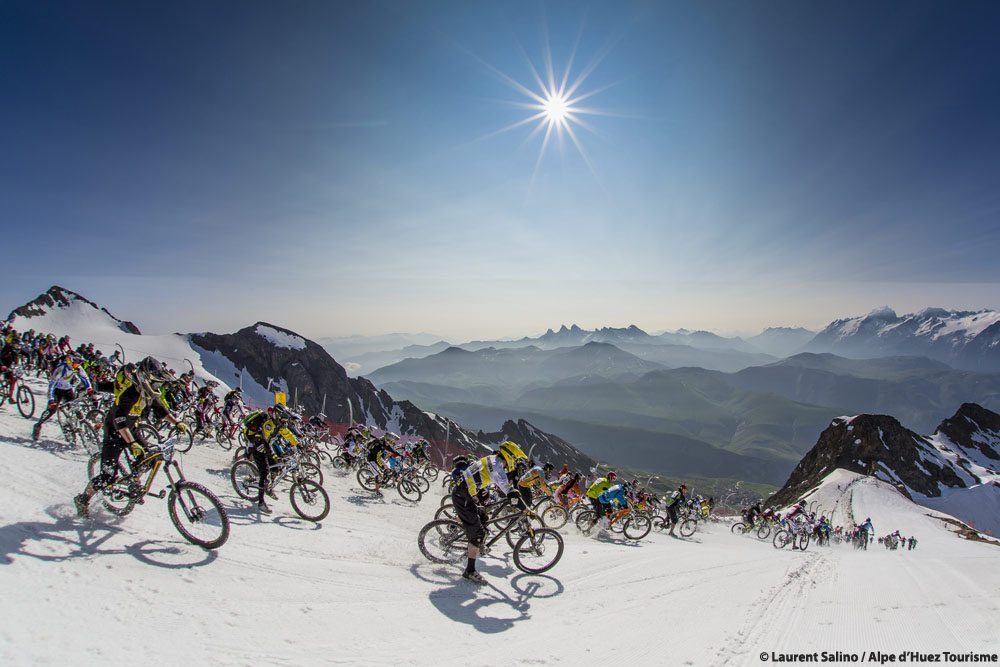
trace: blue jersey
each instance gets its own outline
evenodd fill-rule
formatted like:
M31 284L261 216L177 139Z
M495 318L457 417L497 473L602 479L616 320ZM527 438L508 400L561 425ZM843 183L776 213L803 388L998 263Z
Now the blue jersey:
M602 504L613 505L617 507L621 507L627 504L625 492L621 484L616 484L604 492L599 495L598 499Z

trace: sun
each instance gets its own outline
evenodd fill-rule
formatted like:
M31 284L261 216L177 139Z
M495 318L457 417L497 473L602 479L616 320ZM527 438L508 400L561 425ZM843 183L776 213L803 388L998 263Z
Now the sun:
M549 93L545 98L544 102L540 105L545 115L546 120L550 123L561 124L566 121L572 111L569 101L565 96L557 92L555 93Z
M484 136L480 140L533 124L525 142L541 137L541 145L531 178L532 184L542 164L550 144L557 144L561 152L567 138L595 177L597 173L581 141L580 130L598 134L585 117L604 116L627 116L591 107L586 100L616 85L612 83L584 91L589 78L607 54L607 50L595 57L574 76L575 45L564 68L558 74L554 66L551 52L546 44L543 56L543 69L538 69L522 48L533 83L522 83L481 59L476 58L505 84L526 98L519 101L510 101L505 103L529 112L528 116Z

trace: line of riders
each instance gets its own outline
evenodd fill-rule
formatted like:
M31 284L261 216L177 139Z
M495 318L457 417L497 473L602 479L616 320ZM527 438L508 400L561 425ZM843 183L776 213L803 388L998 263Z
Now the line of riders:
M792 550L805 549L808 545L812 539L820 546L850 542L857 550L867 550L869 544L873 542L875 532L870 516L859 525L834 527L826 516L807 510L805 500L799 500L783 517L773 506L763 509L760 501L741 510L742 520L733 524L732 531L739 534L753 534L759 539L767 539L774 531L773 544L779 549L791 543ZM878 542L893 550L901 545L912 551L918 541L915 537L903 538L898 530L891 534L878 538Z
M147 422L183 439L196 436L235 439L241 444L234 459L241 458L253 482L239 481L235 462L232 472L233 485L242 497L256 501L260 514L270 514L265 497L273 497L277 478L291 475L302 491L309 483L325 498L327 513L330 503L322 489L318 462L300 464L302 444L329 434L323 414L307 419L279 404L263 410L247 410L239 388L228 391L219 407L214 381L195 387L193 371L178 375L151 356L130 364L117 352L107 357L90 345L71 346L67 336L60 339L30 331L20 334L8 326L1 330L0 373L12 387L16 372L26 370L50 377L46 406L31 433L38 440L44 424L64 406L83 396L91 397L104 426L95 470L84 490L73 499L79 515L87 517L93 496L114 486L124 472L119 462L124 451L135 461L147 460L159 445L150 441ZM584 534L615 532L639 540L655 528L690 537L700 520L710 517L715 504L711 498L690 497L684 483L663 498L651 493L636 479L620 480L614 471L591 480L565 466L556 474L552 463L535 464L516 443L505 441L490 455L479 458L460 455L452 459L452 471L443 481L451 490L442 500L443 521L450 524L438 546L447 542L446 562L453 562L456 550L467 558L464 578L483 584L474 564L492 531L494 541L504 534L514 547L514 536L522 538L514 558L523 571L541 572L554 565L563 549L557 529L571 519ZM379 496L385 486L396 486L405 499L410 489L437 478L437 469L429 463L426 440L407 443L391 432L377 437L367 427L354 425L343 435L337 455L327 454L335 469L357 468L360 485ZM773 511L763 513L758 505L748 510L748 523L774 520ZM319 482L299 479L298 473L309 465L320 477ZM557 543L554 560L542 558L546 541ZM805 507L801 503L783 520L794 525ZM130 500L141 503L149 484L136 495L132 479ZM429 523L417 542L431 560L424 539ZM870 522L858 528L857 533L871 534ZM814 528L822 533L830 527L820 520ZM526 565L531 558L543 560L542 565ZM291 500L298 512L294 487Z

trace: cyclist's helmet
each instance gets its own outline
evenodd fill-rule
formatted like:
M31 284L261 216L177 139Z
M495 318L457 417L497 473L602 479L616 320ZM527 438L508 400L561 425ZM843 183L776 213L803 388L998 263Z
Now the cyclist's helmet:
M681 484L679 488L682 491L687 491L688 489L687 485L685 484Z
M805 508L806 507L806 503L804 500L800 500L796 505L801 508Z
M453 468L457 468L465 465L469 463L469 457L465 455L455 455L452 460L452 464Z
M607 475L607 479L610 481L617 479L617 473L614 471L610 471Z
M544 472L548 473L554 469L554 465L550 462L545 462L543 466L543 468Z
M505 467L508 472L512 472L515 468L517 461L524 460L528 458L520 447L515 443L511 441L505 441L499 446L498 453L504 462Z

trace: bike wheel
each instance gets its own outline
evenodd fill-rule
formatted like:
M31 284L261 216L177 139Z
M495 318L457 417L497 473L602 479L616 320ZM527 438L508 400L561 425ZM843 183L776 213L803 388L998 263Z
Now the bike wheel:
M757 530L756 535L758 539L763 540L767 539L771 532L771 527L768 523L763 523Z
M127 455L123 451L118 460L117 478L111 485L99 490L103 506L112 513L118 516L125 516L133 510L136 503L135 493L137 484L131 480L131 469L128 463ZM101 453L95 453L88 461L88 481L93 480L101 471Z
M332 465L335 470L339 472L346 472L350 467L348 462L346 458L341 455L337 455L332 458Z
M435 513L434 518L436 520L444 520L459 521L453 504L449 503L441 506Z
M233 439L230 435L227 428L223 427L220 427L215 429L215 438L218 445L225 451L231 450L233 446Z
M510 527L505 534L505 538L509 546L513 549L523 536L529 534L532 528L539 530L544 527L540 519L536 514L534 518L518 514L510 521Z
M810 542L810 534L804 533L799 535L797 543L798 547L802 550L806 550Z
M731 528L731 532L737 535L745 535L748 529L747 525L741 522L736 522Z
M31 389L22 384L17 389L15 395L15 399L19 413L25 418L31 418L34 413L36 405L34 395Z
M84 447L89 454L99 454L102 446L102 438L90 423L82 423L80 426L80 432L83 442Z
M583 534L588 535L594 527L597 520L596 513L592 510L585 510L578 513L575 523L576 526Z
M330 510L330 503L329 498L322 486L310 479L301 478L291 485L290 498L294 510L303 519L316 522L323 520L328 514Z
M422 492L415 482L408 476L404 476L399 479L396 485L399 495L405 500L412 502L419 502L422 497Z
M232 485L237 494L244 500L256 501L258 498L258 494L260 483L259 473L255 464L251 461L247 459L239 459L231 467L230 476Z
M680 525L680 533L682 537L689 537L694 534L697 528L697 522L691 519L685 519Z
M376 478L375 474L370 469L367 465L363 465L358 471L357 475L356 475L358 483L366 490L371 491L375 491L377 487Z
M439 474L439 470L435 467L429 465L425 467L422 475L431 483L435 482L438 478Z
M465 532L460 523L448 520L435 520L425 525L417 536L418 547L421 553L431 562L444 564L457 563L466 557L469 544Z
M777 549L783 549L793 539L791 533L786 530L778 530L775 534L772 540L773 546Z
M171 520L178 531L187 541L207 549L217 549L227 541L230 530L229 518L219 499L208 489L194 482L182 481L174 486L168 497L168 510Z
M624 521L623 530L625 537L634 540L640 540L649 534L652 528L651 522L649 518L640 514L633 514Z
M513 557L515 565L524 572L531 574L540 574L552 568L561 558L564 548L563 539L555 529L543 528L534 530L520 539L515 546Z
M567 524L569 518L568 513L563 506L553 504L545 508L540 515L543 523L548 528L558 530Z
M430 482L423 476L418 474L414 474L411 479L421 492L421 493L425 493L429 492L430 488Z
M300 464L300 471L302 475L320 485L322 485L324 478L321 469L310 461L305 461Z
M163 442L171 439L174 443L174 450L178 453L184 453L189 451L193 445L193 436L189 430L185 432L178 429L172 426L167 432Z

